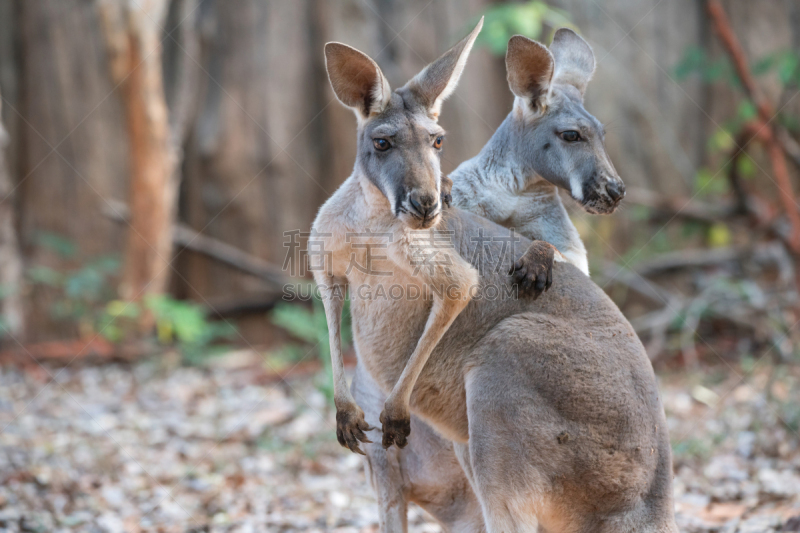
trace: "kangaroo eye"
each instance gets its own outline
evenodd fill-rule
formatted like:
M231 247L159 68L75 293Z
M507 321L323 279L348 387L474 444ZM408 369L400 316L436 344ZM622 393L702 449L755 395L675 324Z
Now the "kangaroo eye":
M560 135L563 140L569 142L575 142L581 139L579 132L572 130L568 130L561 133Z
M373 143L376 150L380 151L384 151L388 150L391 146L389 142L385 139L377 138L379 139L373 139Z
M444 137L442 136L437 136L434 142L433 147L439 150L442 148Z

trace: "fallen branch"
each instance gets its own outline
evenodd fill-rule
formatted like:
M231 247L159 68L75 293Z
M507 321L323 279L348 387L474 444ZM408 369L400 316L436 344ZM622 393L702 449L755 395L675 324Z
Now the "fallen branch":
M291 279L283 274L282 270L265 261L224 242L204 235L183 224L175 224L173 239L176 245L208 256L246 273L256 276L278 291L283 291L284 285L291 283Z
M285 275L281 269L265 261L220 240L203 235L186 225L178 223L174 226L172 239L174 244L209 257L243 272L254 276L265 282L275 293L281 293L286 284L292 283L292 279ZM105 215L119 222L126 222L129 212L127 206L122 202L114 200L107 200L107 209L103 209Z

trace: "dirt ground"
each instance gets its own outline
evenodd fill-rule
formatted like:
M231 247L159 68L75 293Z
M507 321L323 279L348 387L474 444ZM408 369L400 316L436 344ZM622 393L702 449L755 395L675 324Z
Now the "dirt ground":
M0 370L0 531L64 532L209 531L217 532L304 531L377 532L377 507L365 478L362 458L340 448L335 440L333 411L311 375L276 383L254 369L247 354L233 353L204 368L171 365L169 357L137 364L52 368L31 372L7 367ZM747 532L800 531L800 389L798 368L767 368L763 366L712 368L687 379L684 372L660 375L675 457L675 498L681 532ZM410 531L435 532L441 529L420 508L411 506Z

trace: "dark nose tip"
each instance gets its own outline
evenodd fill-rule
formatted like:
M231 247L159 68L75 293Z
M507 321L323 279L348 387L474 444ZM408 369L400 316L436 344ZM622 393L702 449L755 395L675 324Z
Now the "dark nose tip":
M620 180L609 181L606 185L606 191L612 200L616 202L624 198L625 194L625 187L624 183Z
M438 199L434 196L429 194L419 195L412 194L409 199L412 207L421 217L426 218L436 210L438 206Z

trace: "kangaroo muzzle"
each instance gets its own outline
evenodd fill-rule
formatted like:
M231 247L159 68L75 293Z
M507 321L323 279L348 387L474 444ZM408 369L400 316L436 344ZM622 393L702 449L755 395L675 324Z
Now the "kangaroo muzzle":
M605 173L596 180L587 184L583 191L582 205L586 211L592 214L610 214L614 212L626 194L626 189L624 184L620 177L616 175L610 175Z
M605 187L606 188L606 192L613 202L619 203L625 196L626 192L624 183L618 177L613 179L609 180Z
M413 218L418 226L425 228L432 227L441 211L441 207L438 194L433 191L414 190L409 194L406 212Z

